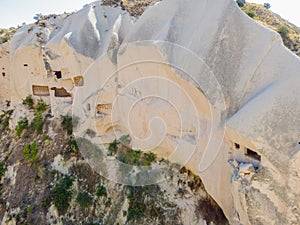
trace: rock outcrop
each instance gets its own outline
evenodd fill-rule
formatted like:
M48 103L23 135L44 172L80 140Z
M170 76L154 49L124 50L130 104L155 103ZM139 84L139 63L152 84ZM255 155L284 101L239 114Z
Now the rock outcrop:
M221 207L231 224L296 224L300 219L299 167L300 95L299 83L300 59L285 47L279 34L257 23L244 14L232 0L203 1L195 0L166 0L151 6L139 19L133 19L129 14L118 7L112 8L96 2L69 16L55 16L20 29L10 43L11 58L9 62L11 83L11 100L14 105L30 94L51 104L52 113L56 115L69 112L73 102L73 115L80 119L76 134L82 136L91 130L96 134L90 139L99 144L108 143L126 134L130 135L133 149L151 150L159 156L187 167L201 177L207 191ZM96 159L92 164L97 171ZM83 155L89 155L85 149ZM133 179L129 183L138 182Z

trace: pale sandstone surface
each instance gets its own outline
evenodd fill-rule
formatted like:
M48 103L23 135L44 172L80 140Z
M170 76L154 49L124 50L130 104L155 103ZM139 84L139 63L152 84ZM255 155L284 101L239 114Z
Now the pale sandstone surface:
M1 92L0 99L0 103L1 105L6 103L6 100L10 100L10 70L9 43L5 43L0 45L0 66L1 64L0 72L1 70L0 78L1 82L0 83Z

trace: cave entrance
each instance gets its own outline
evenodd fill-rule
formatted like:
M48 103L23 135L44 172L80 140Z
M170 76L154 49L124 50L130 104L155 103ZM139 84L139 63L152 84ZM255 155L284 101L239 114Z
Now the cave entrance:
M246 148L246 150L245 155L256 160L261 161L261 156L256 152L248 148Z
M57 79L61 79L62 77L62 72L60 71L54 71L54 73Z
M62 78L62 74L61 71L53 71L55 76L56 76L57 79L61 79Z

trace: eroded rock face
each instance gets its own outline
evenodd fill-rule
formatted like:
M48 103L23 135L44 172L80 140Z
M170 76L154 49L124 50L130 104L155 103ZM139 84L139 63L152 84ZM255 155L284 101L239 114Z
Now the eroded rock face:
M99 143L107 143L124 134L131 135L133 148L152 151L160 156L185 166L201 177L207 190L221 207L232 224L296 224L300 219L299 172L299 131L300 93L299 82L300 60L283 46L280 35L258 24L243 14L232 0L205 1L193 0L165 0L149 8L134 24L129 15L120 9L103 6L96 2L67 18L60 17L48 19L46 27L42 24L23 28L16 33L11 43L11 58L12 100L15 104L30 94L43 98L50 103L54 114L60 114L69 110L74 100L75 115L81 119L77 133L81 134L91 128L97 135L93 139Z
M7 43L5 43L0 45L0 66L1 64L0 72L1 70L0 79L1 80L0 85L1 90L0 101L1 105L7 102L6 101L6 100L10 100L10 71L9 48L9 44Z
M11 55L11 82L12 86L11 99L14 104L18 103L23 98L30 94L39 98L43 98L46 102L51 103L53 113L58 114L63 111L70 108L72 101L72 93L75 87L82 86L84 83L83 74L90 64L99 56L106 53L109 49L119 45L124 38L128 30L132 25L130 16L124 11L119 8L114 8L106 6L102 6L100 2L96 2L71 15L52 15L34 24L20 28L10 43Z

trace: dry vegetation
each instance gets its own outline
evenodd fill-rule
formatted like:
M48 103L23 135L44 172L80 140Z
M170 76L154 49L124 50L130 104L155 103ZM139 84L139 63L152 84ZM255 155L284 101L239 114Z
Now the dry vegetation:
M120 6L125 10L126 10L133 16L138 17L145 11L148 6L155 3L161 1L159 0L103 0L103 5L108 5L116 7L116 6Z
M17 29L13 27L9 29L4 29L0 28L0 44L4 43L10 40L16 31Z
M273 30L278 32L282 37L284 44L292 51L299 56L300 56L300 28L296 26L285 20L278 15L274 13L270 10L266 9L263 5L251 3L246 3L241 9L248 15L255 20L260 23L272 29Z

